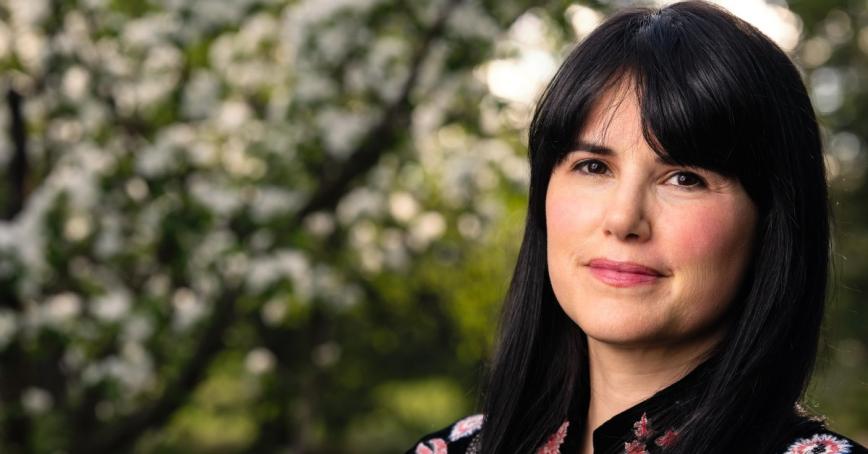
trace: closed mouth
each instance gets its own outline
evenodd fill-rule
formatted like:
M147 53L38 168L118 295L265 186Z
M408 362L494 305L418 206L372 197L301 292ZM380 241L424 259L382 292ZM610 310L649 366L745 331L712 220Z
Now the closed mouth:
M601 270L608 270L612 272L628 274L641 275L659 277L664 277L663 273L651 267L632 262L622 262L599 258L595 258L590 261L587 266Z

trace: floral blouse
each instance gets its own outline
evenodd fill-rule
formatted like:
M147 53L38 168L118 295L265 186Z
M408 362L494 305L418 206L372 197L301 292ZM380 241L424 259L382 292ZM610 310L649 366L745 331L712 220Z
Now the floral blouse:
M657 414L652 410L667 407L678 411L681 395L698 380L696 370L674 384L660 391L650 398L609 419L593 432L594 453L643 454L665 453L667 448L678 439L679 433L672 427L659 427L649 414ZM477 414L460 419L447 427L425 436L405 453L409 454L479 454L480 450L483 415ZM790 438L776 451L782 454L868 454L868 449L853 440L831 431L818 422L812 422L793 432ZM580 451L582 434L581 421L565 420L534 453L536 454L576 453Z

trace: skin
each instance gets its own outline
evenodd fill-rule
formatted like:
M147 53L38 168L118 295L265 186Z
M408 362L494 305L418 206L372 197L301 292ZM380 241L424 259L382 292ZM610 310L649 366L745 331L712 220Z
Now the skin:
M591 393L583 453L592 454L591 432L611 417L644 400L687 374L704 359L726 331L725 312L735 295L750 260L757 220L757 209L738 181L708 170L676 166L660 161L643 137L636 94L626 83L606 94L590 116L587 125L578 137L579 142L609 149L604 154L590 146L579 146L553 169L546 196L547 252L549 274L556 298L567 315L585 331L588 341ZM587 263L595 258L638 263L659 270L662 275L650 283L625 287L612 286L595 277Z

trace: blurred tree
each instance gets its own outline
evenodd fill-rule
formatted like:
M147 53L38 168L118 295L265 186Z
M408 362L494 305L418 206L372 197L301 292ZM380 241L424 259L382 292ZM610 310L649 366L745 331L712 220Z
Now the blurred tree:
M810 90L825 133L826 153L835 223L831 304L825 327L824 355L821 359L819 372L809 393L809 401L818 412L829 415L832 424L842 431L851 433L864 443L868 440L868 350L868 329L868 311L865 291L868 287L868 218L866 214L868 156L865 141L868 136L868 95L866 91L868 71L868 5L864 2L800 0L792 2L791 7L803 20L802 40L794 56L806 73L806 82Z
M0 109L0 161L9 173L0 195L4 216L0 231L0 448L4 452L267 452L282 448L300 452L391 452L405 448L418 436L474 409L477 384L521 236L527 179L523 138L534 96L572 44L618 4L475 0L232 0L5 0L0 3L0 86L5 93L5 108ZM796 49L829 133L831 165L839 211L839 250L847 258L840 289L864 288L867 219L858 201L865 199L861 80L868 42L864 4L793 3L804 20L805 39ZM850 432L868 427L864 321L858 292L840 291L828 338L834 354L815 394L819 409Z

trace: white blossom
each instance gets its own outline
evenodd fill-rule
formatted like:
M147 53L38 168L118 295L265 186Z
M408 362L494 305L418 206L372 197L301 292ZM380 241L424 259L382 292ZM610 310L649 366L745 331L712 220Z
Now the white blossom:
M35 387L29 387L24 390L21 396L21 402L22 406L26 412L32 415L38 415L46 412L53 406L53 399L49 393L43 389Z
M63 77L62 84L64 94L70 99L74 101L81 101L86 95L89 89L90 79L90 74L86 69L77 65L68 68Z
M301 102L311 102L326 99L334 96L337 92L337 88L334 82L328 78L324 78L313 72L302 72L296 75L294 90L295 99Z
M341 199L336 209L337 217L342 224L348 225L354 222L361 216L377 216L381 214L385 207L385 202L382 194L365 187L358 187L350 192Z
M814 103L818 111L826 114L831 113L839 109L843 103L844 99L844 78L840 70L832 67L823 67L812 72L810 78L810 86Z
M79 241L87 237L91 232L92 227L90 219L86 216L82 214L76 214L67 219L64 225L64 237L68 240L74 242Z
M321 28L319 24L341 11L352 11L355 16L360 16L382 0L302 0L287 9L284 19L282 40L286 43L285 47L290 60L295 60L302 52L302 46L306 43L306 39L309 33L317 31Z
M367 112L355 112L334 108L324 108L317 113L316 123L322 137L325 141L328 153L339 158L346 158L362 138L369 130L377 119L377 115Z
M323 28L320 32L315 35L316 41L318 45L316 51L319 57L324 59L328 62L334 64L338 63L345 57L347 50L351 49L354 44L359 44L352 41L355 37L348 33L346 26L333 26L331 27Z
M216 123L218 128L230 131L238 130L241 127L252 117L252 111L247 103L237 100L230 100L225 102L219 107L216 119Z
M0 59L4 59L8 58L10 53L12 50L12 31L9 26L2 22L0 22Z
M603 14L596 10L590 7L578 4L572 4L567 8L565 13L570 23L577 38L582 39L588 35L592 31L604 20Z
M213 27L219 25L236 23L242 17L244 12L252 5L257 3L257 0L241 0L223 1L215 2L211 0L189 0L189 10L194 12L192 18L199 23L201 27Z
M132 342L137 343L147 340L153 334L154 326L150 318L140 314L128 317L123 326L121 332L121 339L125 342Z
M258 347L248 352L244 362L246 370L250 373L256 375L260 375L271 371L274 367L276 361L272 352L266 348Z
M231 252L222 260L218 263L218 267L224 281L231 282L233 286L239 281L244 279L249 272L251 264L250 257L246 250ZM201 282L207 284L211 281L203 277L205 275L199 275Z
M117 289L113 289L107 293L94 299L90 304L89 310L96 318L105 322L116 322L128 314L131 306L130 296L125 290Z
M116 355L111 355L101 361L88 364L84 369L81 375L83 381L87 384L95 384L108 379L115 380L123 386L125 393L121 400L127 400L141 391L149 389L154 385L154 368L152 358L143 345L135 342L124 342L120 347L120 353Z
M198 244L190 258L190 270L196 273L207 272L208 267L215 263L229 252L237 243L234 235L229 231L225 229L217 229L206 233L204 237Z
M282 250L272 254L255 258L251 261L248 269L247 284L253 291L261 291L281 279L289 278L293 285L294 293L301 299L307 299L312 295L313 287L311 265L308 259L303 253L293 250Z
M268 42L275 41L279 30L279 25L277 19L266 13L258 13L246 20L236 36L235 43L236 47L242 52L249 54L253 54L257 52L262 44Z
M212 300L212 301L220 296L219 292L223 286L224 283L219 280L217 275L213 273L197 273L192 279L192 290L203 299Z
M17 317L15 312L5 309L0 309L0 350L4 349L14 337L17 331Z
M829 141L828 151L832 153L846 166L851 166L857 163L857 162L864 153L862 149L861 141L857 135L846 131L842 131L833 135Z
M126 22L120 37L122 42L130 46L144 49L151 48L166 42L181 26L175 15L168 13L157 13L130 20Z
M187 329L200 320L207 313L207 305L193 291L188 288L179 288L174 293L172 298L173 316L172 322L174 329L182 331Z
M320 211L321 212L316 212L309 215L305 218L304 223L306 230L317 236L322 237L329 235L335 230L335 221L334 216L329 213Z
M148 278L144 286L145 290L149 296L160 298L165 297L168 293L170 285L170 278L165 274L159 273L155 273Z
M419 210L419 205L413 196L406 192L398 191L390 195L389 200L389 206L392 217L401 222L407 222L417 214Z
M150 354L142 344L128 341L123 343L121 347L121 356L124 362L119 364L120 367L114 370L114 374L126 387L128 391L135 392L150 388L153 384L153 363Z
M66 292L49 297L43 304L42 311L44 321L48 324L55 326L59 326L74 320L80 315L82 307L82 302L79 296L70 292Z
M426 212L415 219L410 228L409 234L407 239L410 246L418 252L425 248L433 241L442 236L446 229L446 224L442 215L436 212Z
M460 234L468 239L474 239L478 238L482 231L482 226L478 217L472 214L466 213L459 216L457 223L457 227Z
M138 174L148 178L156 178L164 175L176 166L177 162L177 153L166 144L158 143L141 149L136 155L135 167Z
M50 11L50 3L46 0L8 0L9 11L11 12L11 22L18 27L27 27L36 25L47 17Z
M193 175L188 182L188 188L191 195L194 199L212 211L223 216L229 216L243 206L244 200L242 194L227 184L221 184L215 181L207 179L199 175Z
M252 252L259 253L271 249L275 239L275 232L269 229L262 228L256 231L250 238L249 247Z
M361 249L373 244L377 236L377 228L375 224L369 220L362 220L352 225L349 232L349 241L352 246L357 249Z
M81 141L84 131L81 122L76 118L59 118L49 121L46 128L48 140L55 142L76 143Z
M385 260L385 254L380 250L371 246L359 248L358 253L362 269L369 273L377 273L381 271Z
M491 40L497 37L500 32L500 28L490 15L486 13L478 2L463 2L450 17L449 24L451 30L459 36L481 38Z
M406 40L390 37L386 37L376 41L367 58L366 74L370 83L379 94L381 99L388 101L394 101L398 97L408 75L407 71L409 48Z
M324 264L319 264L314 267L313 274L316 295L322 300L336 309L342 309L354 306L361 300L362 296L361 288L354 284L347 284L341 274L335 269Z
M218 78L210 71L202 69L197 69L193 73L183 89L183 101L181 107L183 113L186 118L193 119L200 119L205 117L215 110L219 103L220 89L220 83Z
M236 177L249 177L255 179L259 179L265 174L266 166L262 160L252 155L245 148L246 144L239 140L235 139L231 139L224 145L221 156L221 163L229 175Z
M259 222L263 222L271 218L288 213L293 212L299 208L303 200L300 193L275 186L260 186L256 188L253 199L251 203L251 213L254 219Z
M381 246L384 253L384 263L394 270L403 270L407 265L409 261L409 256L404 238L404 234L399 230L395 228L388 228L383 230L380 237L381 241Z
M137 177L133 177L125 184L124 188L126 193L133 201L140 202L144 200L149 195L149 188L147 183L144 179Z
M269 300L261 307L261 318L267 325L272 326L278 325L285 317L288 311L287 298L285 297L277 297Z

